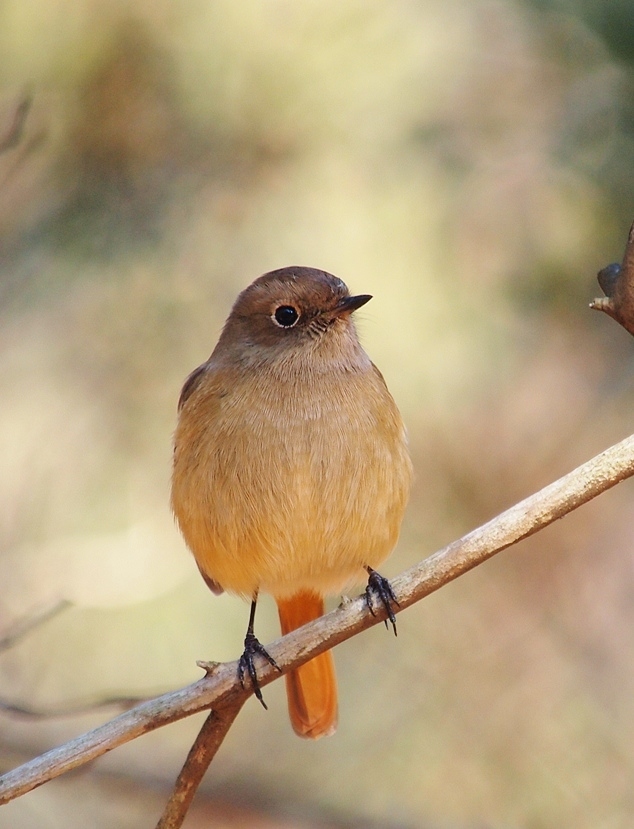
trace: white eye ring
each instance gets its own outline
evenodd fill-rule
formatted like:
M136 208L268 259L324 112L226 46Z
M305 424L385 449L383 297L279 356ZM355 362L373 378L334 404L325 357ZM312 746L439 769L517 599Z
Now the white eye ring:
M288 305L282 305L277 308L271 316L272 321L279 327L286 329L294 327L300 319L301 315L299 311L294 306Z

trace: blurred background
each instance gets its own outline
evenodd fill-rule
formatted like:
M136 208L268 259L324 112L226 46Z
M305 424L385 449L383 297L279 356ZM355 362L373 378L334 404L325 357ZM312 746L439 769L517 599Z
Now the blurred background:
M183 377L209 355L236 293L268 269L299 263L329 270L374 299L358 316L362 340L385 375L408 424L417 479L398 549L383 570L394 575L632 432L633 343L616 322L588 310L599 268L620 258L634 213L634 5L628 0L240 0L135 1L5 0L0 6L0 368L0 702L44 713L118 694L153 696L200 678L196 659L235 659L240 652L249 608L238 599L210 595L174 526L168 504L172 430ZM627 482L537 536L480 567L400 616L397 641L379 626L335 650L342 693L338 735L314 744L296 739L289 727L282 682L265 689L270 712L248 702L206 777L186 827L360 827L616 829L634 824L634 488ZM153 827L203 717L162 729L0 809L1 828ZM116 715L115 707L79 715L37 718L0 711L0 770L5 770ZM275 608L266 597L260 604L259 635L264 643L278 636Z

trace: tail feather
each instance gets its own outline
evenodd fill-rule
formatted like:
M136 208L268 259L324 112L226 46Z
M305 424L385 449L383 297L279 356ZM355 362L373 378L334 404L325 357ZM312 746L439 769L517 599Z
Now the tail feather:
M325 652L285 676L290 719L295 733L302 737L314 739L333 734L336 730L338 717L337 690L334 662L331 652ZM311 592L301 592L288 599L277 599L278 611L283 635L321 616L324 612L324 603L322 598Z

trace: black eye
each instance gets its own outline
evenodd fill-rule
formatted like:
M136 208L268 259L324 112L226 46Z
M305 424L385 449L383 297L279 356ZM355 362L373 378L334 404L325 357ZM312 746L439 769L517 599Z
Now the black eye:
M298 320L300 315L295 307L286 305L282 305L276 309L273 315L273 319L278 326L285 328L289 328L294 326Z

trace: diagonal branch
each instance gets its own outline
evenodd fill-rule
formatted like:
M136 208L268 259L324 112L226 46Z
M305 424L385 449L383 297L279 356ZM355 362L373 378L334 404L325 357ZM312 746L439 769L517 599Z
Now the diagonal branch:
M8 632L3 634L0 638L0 652L11 648L32 631L56 616L59 613L70 607L70 603L65 600L56 600L50 604L38 609L16 623Z
M241 703L221 710L210 712L191 749L175 784L174 790L155 829L179 829L202 779L215 755L242 706Z
M402 610L521 539L533 534L634 474L634 436L630 436L515 506L396 577L391 583ZM218 715L220 742L229 724L227 710L238 711L251 692L242 688L237 678L237 662L206 666L208 675L192 685L141 704L96 729L42 755L0 777L0 804L5 803L62 774L86 763L126 742L170 723L210 708ZM317 620L291 633L266 647L285 673L384 619L385 613L380 610L374 618L368 610L362 597L357 597ZM281 675L270 666L264 664L259 673L261 685L265 686Z

